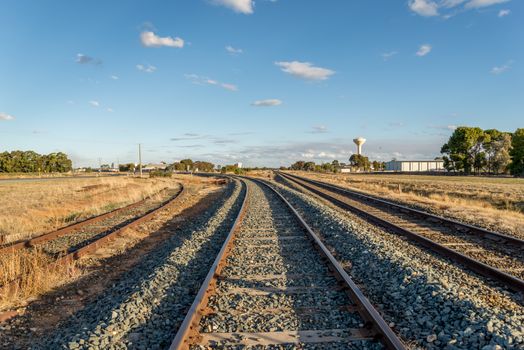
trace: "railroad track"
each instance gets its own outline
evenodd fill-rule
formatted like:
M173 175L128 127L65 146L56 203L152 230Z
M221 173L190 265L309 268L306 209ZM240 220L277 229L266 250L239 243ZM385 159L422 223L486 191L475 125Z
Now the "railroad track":
M165 188L153 195L134 203L62 228L21 242L0 246L0 254L9 253L28 248L40 247L42 251L49 255L56 256L66 254L79 249L84 246L123 227L164 206L177 197L183 190L183 186L181 185L177 188ZM161 202L152 198L161 195L168 198Z
M306 347L341 348L377 348L404 349L402 343L319 239L295 210L279 193L263 181L243 180L247 187L242 207L232 228L169 349L235 348L240 347L301 348Z
M113 240L125 230L135 227L150 219L158 212L179 198L186 188L180 183L178 188L166 189L167 200L162 202L154 201L148 202L151 198L146 199L116 210L44 235L31 240L6 247L0 253L8 254L21 249L30 249L38 245L41 250L53 258L51 265L67 264L95 251L104 245ZM19 276L1 287L8 293L17 290L20 280Z
M401 234L436 252L465 266L479 274L498 281L518 292L524 292L524 241L520 239L437 216L381 199L322 182L279 172L276 174L286 180L321 197L338 206L362 216L369 221Z

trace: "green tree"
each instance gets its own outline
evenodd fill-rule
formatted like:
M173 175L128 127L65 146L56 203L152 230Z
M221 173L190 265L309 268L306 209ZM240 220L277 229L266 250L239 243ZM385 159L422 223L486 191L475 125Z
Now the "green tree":
M184 159L180 161L180 165L181 163L183 167L183 170L187 170L188 171L193 170L193 166L194 162L190 159Z
M353 154L349 159L350 165L355 168L362 171L368 171L370 168L371 164L368 158L362 155L357 154Z
M133 163L128 163L126 164L120 164L119 167L119 171L124 172L134 172L135 170L135 164Z
M197 169L202 172L212 172L214 169L214 164L213 164L209 162L201 161L195 161L192 168Z
M489 149L489 166L490 170L496 174L502 173L506 173L508 169L509 165L511 161L510 152L512 145L512 138L511 134L507 133L503 133L496 139L491 141Z
M512 147L509 153L511 159L510 170L512 175L519 176L524 176L524 128L520 128L515 131L513 135L511 145L512 143Z
M68 159L67 155L61 152L56 153L52 153L48 155L41 155L33 151L17 151L5 152L0 153L0 172L6 172L10 173L15 172L22 172L26 173L33 172L67 172L72 170L72 163L70 159Z
M315 171L315 166L316 166L314 162L310 161L311 162L306 162L304 165L304 169L302 170L309 171Z
M458 127L453 133L447 143L442 146L441 153L446 154L443 158L446 169L456 171L463 171L467 174L471 173L473 167L482 163L483 156L478 155L483 152L483 144L489 141L490 136L481 129L477 127Z
M290 168L292 170L304 170L305 161L298 161L294 163L293 163Z

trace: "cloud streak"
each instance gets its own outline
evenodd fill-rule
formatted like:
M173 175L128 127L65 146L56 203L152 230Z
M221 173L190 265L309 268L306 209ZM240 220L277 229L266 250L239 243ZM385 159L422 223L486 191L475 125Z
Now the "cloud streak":
M284 61L275 62L275 65L279 66L283 72L287 73L293 76L307 80L326 80L335 73L335 71L325 68L315 66L311 63L307 62L293 61L288 62Z
M510 70L513 63L513 61L508 61L508 62L501 66L496 66L491 69L491 73L495 75L498 75L508 71L509 70Z
M136 67L138 70L147 73L154 73L157 69L157 67L152 65L147 65L137 64Z
M207 77L196 75L198 74L184 74L185 78L189 80L194 84L199 85L203 85L201 86L208 85L217 86L227 90L235 92L239 90L237 86L233 84L220 82L216 80Z
M14 120L15 118L15 117L11 115L4 112L0 112L0 120L3 121L7 121Z
M443 12L442 17L448 19L460 12L482 8L504 3L511 0L409 0L408 5L409 9L416 14L425 17L441 16L441 12Z
M328 133L328 128L324 125L315 125L317 126L313 126L311 131L309 131L309 133L314 134L323 134Z
M278 99L267 99L263 100L258 100L251 103L252 106L257 107L270 107L277 106L282 104L282 101Z
M382 53L381 56L382 57L384 61L386 61L390 59L394 56L398 54L398 52L396 51L392 51L390 52Z
M233 55L238 55L243 53L243 50L239 48L235 48L229 45L225 47L225 48L227 52Z
M76 57L76 58L75 62L82 65L90 64L95 65L101 65L102 63L102 61L101 60L84 54L78 53Z

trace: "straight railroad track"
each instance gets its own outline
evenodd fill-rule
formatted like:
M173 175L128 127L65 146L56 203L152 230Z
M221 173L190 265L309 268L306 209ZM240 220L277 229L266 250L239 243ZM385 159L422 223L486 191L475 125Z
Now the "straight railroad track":
M376 224L403 235L429 249L465 266L479 274L502 283L517 292L524 292L524 240L438 216L337 186L278 171L277 175L301 188L313 193L342 208L353 212Z
M240 347L273 348L377 349L381 348L404 349L403 344L320 240L286 199L264 182L244 179L244 183L247 188L241 209L235 222L174 339L169 349L180 349L235 348Z

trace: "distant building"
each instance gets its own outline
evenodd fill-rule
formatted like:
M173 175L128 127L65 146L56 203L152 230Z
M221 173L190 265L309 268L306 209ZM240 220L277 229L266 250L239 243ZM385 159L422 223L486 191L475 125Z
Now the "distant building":
M242 168L243 165L242 162L239 162L234 165L238 168Z
M162 162L163 163L155 164L151 163L144 166L143 165L142 171L144 172L148 172L158 170L164 170L166 169L168 165L166 163Z
M393 160L386 163L386 171L409 172L430 172L445 171L444 164L443 160Z

